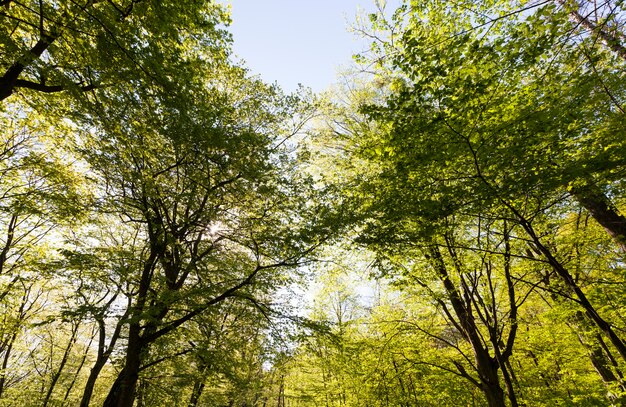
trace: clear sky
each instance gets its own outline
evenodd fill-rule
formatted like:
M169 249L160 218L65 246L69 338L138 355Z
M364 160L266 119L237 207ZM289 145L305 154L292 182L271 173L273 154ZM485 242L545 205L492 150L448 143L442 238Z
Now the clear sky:
M259 74L267 82L277 82L287 91L293 91L300 82L318 92L324 90L335 81L338 67L351 64L353 54L364 49L365 43L347 30L355 23L358 9L368 12L375 10L374 0L222 0L231 6L233 23L230 29L234 39L234 50L238 57L244 60L254 74ZM389 1L388 10L398 4L399 0Z

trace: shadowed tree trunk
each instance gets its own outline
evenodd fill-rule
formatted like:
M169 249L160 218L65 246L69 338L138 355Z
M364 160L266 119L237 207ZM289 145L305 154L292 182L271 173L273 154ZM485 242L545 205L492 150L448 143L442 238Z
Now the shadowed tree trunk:
M14 331L11 335L7 343L3 344L4 349L4 353L0 370L0 399L2 396L5 389L7 376L6 376L8 364L10 359L11 353L21 325L27 317L27 311L26 307L29 300L30 291L30 287L25 287L25 292L22 298L18 312L18 323L14 328L13 326Z
M615 241L623 252L626 252L626 217L620 214L616 207L612 204L609 198L591 179L587 179L585 185L580 188L575 188L572 194L576 199L607 232ZM622 44L622 40L608 31L606 25L597 21L592 21L590 17L593 14L585 15L581 14L579 10L572 8L569 12L570 18L578 25L582 26L594 35L597 35L605 46L622 59L626 61L626 47ZM558 4L567 9L569 4L564 0L555 0ZM609 94L614 103L616 103L620 110L624 113L624 111L615 99L613 95ZM609 3L603 3L604 6ZM610 92L605 88L608 94Z
M20 74L31 64L36 60L40 58L44 51L55 41L56 37L48 35L42 35L35 45L10 66L0 79L0 102L11 96L11 95L18 84Z
M98 327L98 352L96 360L90 371L90 373L84 388L80 404L80 407L89 407L94 388L99 375L107 362L111 354L120 335L124 320L128 314L126 312L117 323L113 332L110 337L108 347L105 344L106 336L105 321L103 317L97 317ZM114 296L109 302L105 308L108 308L115 300L118 296Z
M605 230L614 240L618 245L622 252L626 252L626 217L621 215L605 194L597 187L589 183L587 186L578 189L573 192L573 196Z
M489 407L506 407L505 392L500 385L498 372L500 363L490 355L489 350L483 342L470 305L463 297L450 278L442 254L437 246L432 245L426 254L427 258L439 276L458 322L453 321L451 312L446 311L450 318L472 347L476 371L479 377L479 382L472 378L459 363L457 367L461 375L471 381L483 392Z
M205 382L202 380L197 380L194 384L194 388L193 388L189 403L188 402L188 407L197 407L198 403L203 391L205 386Z
M617 350L621 357L626 361L626 345L616 332L612 325L602 317L594 306L589 300L568 269L557 259L549 248L544 245L531 224L524 216L512 207L510 207L512 211L515 215L535 246L537 252L543 256L547 262L562 280L577 300L578 305L583 308L587 317L606 335Z
M199 362L203 364L200 367L200 371L201 377L194 382L194 386L192 392L188 405L188 407L197 407L199 401L203 391L205 387L206 378L206 374L209 371L210 365L200 360Z
M77 333L80 325L79 323L75 323L74 327L73 327L69 341L62 358L60 362L58 370L53 374L51 382L47 392L44 398L43 407L47 407L55 387L68 360L70 352L76 341L77 337Z
M621 372L600 334L585 335L585 331L589 330L592 324L583 312L578 311L575 315L575 323L572 328L577 334L579 341L587 350L591 362L594 368L600 376L607 387L610 391L614 390L613 386L616 386L622 393L626 392ZM625 401L609 394L609 401L613 403L617 403L621 406L625 405Z

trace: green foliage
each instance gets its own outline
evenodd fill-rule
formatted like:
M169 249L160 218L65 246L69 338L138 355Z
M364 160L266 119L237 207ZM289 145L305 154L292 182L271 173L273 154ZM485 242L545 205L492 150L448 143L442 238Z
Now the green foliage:
M356 78L348 93L315 97L303 91L289 96L255 78L231 58L228 9L210 1L0 1L0 311L0 405L200 406L383 406L482 405L583 406L624 404L624 334L626 220L618 211L623 206L625 65L622 2L429 1L406 1L387 18L383 9L360 22L373 41L370 52L355 57L373 75ZM318 274L320 289L308 317L294 317L286 293L310 273ZM355 277L355 273L374 275L375 282Z
M201 1L172 2L152 1L85 1L62 4L46 1L16 2L9 0L3 2L2 23L0 42L3 46L0 69L4 74L1 81L2 99L7 98L15 89L27 89L43 92L66 90L75 93L96 89L116 89L123 84L139 92L154 85L171 92L177 84L177 69L180 74L201 67L203 55L226 57L229 38L223 25L229 21L226 12L221 6Z
M384 209L387 218L382 223L389 234L401 234L404 219L413 219L427 234L443 218L459 211L490 211L496 206L509 205L529 216L543 209L564 192L586 182L591 177L603 186L623 166L624 146L618 136L624 132L622 114L612 99L624 94L620 71L613 68L624 64L606 51L583 42L567 40L571 29L566 16L550 3L532 9L530 14L516 12L518 5L501 5L497 12L508 17L481 24L460 5L443 8L423 2L413 5L405 21L398 22L402 29L387 50L389 63L381 75L394 75L393 93L383 104L364 106L364 111L385 125L368 141L359 140L360 152L379 164L379 173L370 179L369 192L374 203ZM469 6L477 13L481 6L488 10L489 4Z
M355 405L578 405L620 404L624 360L621 310L624 298L618 287L623 287L622 242L617 226L626 223L614 203L622 200L623 144L624 59L620 50L622 4L587 5L556 2L407 2L388 19L382 14L370 17L369 37L374 39L371 52L357 58L375 71L370 83L348 91L321 129L320 151L338 162L319 178L345 189L344 199L356 207L354 243L375 251L379 276L390 280L397 291L394 305L412 312L376 322L375 313L359 318L355 329L323 355L305 345L294 357L295 371L315 366L311 378L296 374L296 393L320 395L307 401ZM341 360L341 350L357 342L362 346L352 356L371 368L351 369L351 363ZM316 388L310 383L335 375L344 393ZM406 391L418 376L436 393ZM377 349L375 361L367 362L365 343ZM379 330L372 333L361 327L371 324ZM382 344L376 340L379 333L387 339ZM349 387L357 377L361 387Z

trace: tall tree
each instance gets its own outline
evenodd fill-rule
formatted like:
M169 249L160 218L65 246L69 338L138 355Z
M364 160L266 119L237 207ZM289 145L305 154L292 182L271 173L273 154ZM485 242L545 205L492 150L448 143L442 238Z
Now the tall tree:
M593 47L593 36L573 37L577 30L569 22L569 14L552 3L529 3L501 2L495 9L490 2L466 4L460 1L449 7L438 7L438 3L411 3L398 10L391 39L380 47L387 57L380 70L382 79L391 84L391 92L383 103L364 108L381 125L374 137L358 140L355 148L360 155L376 163L376 174L364 183L373 219L368 229L380 237L422 239L437 232L451 215L467 213L510 220L517 224L532 246L569 288L571 294L624 359L626 355L624 341L580 287L562 257L543 239L546 225L559 225L557 219L581 204L604 228L608 227L601 217L610 209L605 198L606 190L619 197L624 145L619 136L623 131L623 114L615 103L625 93L616 66L624 63L606 49ZM382 25L374 16L374 25Z
M125 362L105 402L107 406L130 406L133 402L139 372L152 344L224 300L237 298L252 307L258 306L257 296L268 294L288 279L281 270L296 267L325 236L309 234L304 228L305 212L314 211L303 197L296 197L288 167L282 164L281 146L290 133L280 127L292 108L293 99L282 96L276 89L246 77L246 70L226 64L220 65L218 59L211 72L205 71L205 90L198 88L192 100L161 94L134 103L135 93L123 108L103 108L99 113L100 125L82 148L95 176L101 179L103 211L114 214L138 236L131 249L139 260L123 273L126 283L124 295L129 301L127 323L128 337L124 352Z

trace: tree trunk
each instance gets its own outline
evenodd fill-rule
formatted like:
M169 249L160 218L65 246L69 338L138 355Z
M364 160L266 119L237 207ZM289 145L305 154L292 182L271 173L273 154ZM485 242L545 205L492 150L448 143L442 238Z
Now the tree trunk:
M4 391L5 384L6 380L6 371L11 353L13 345L17 336L17 332L14 332L10 339L5 351L5 355L4 355L0 372L0 399Z
M395 359L392 359L392 364L394 368L399 385L400 388L402 393L402 399L399 403L401 407L407 407L409 406L404 404L407 399L407 393L401 374L399 370L396 362Z
M63 405L65 405L76 382L82 369L83 368L88 356L94 336L92 336L85 349L82 356L81 360L69 386L67 386L64 398L63 399Z
M119 337L121 331L123 318L118 321L115 329L109 341L108 349L105 346L105 340L106 336L104 319L99 319L98 322L99 335L98 348L98 356L91 370L84 389L82 398L80 403L80 407L89 407L96 381L102 369L108 360L113 349Z
M133 305L129 304L131 320L129 327L125 366L119 374L110 390L102 407L132 407L135 395L135 390L139 375L142 353L145 347L141 334L142 329L141 322L153 273L159 254L164 249L153 241L150 253L143 266L137 294L137 302Z
M495 385L483 387L483 391L486 397L487 401L489 407L506 407L504 391L502 389L499 384L496 383Z
M25 309L29 298L30 288L27 288L23 296L18 313L18 322L14 328L13 327L14 331L6 347L5 352L0 370L0 398L1 398L5 388L6 382L6 372L12 349L14 344L17 337L19 328L26 318Z
M511 407L518 407L517 396L514 388L513 381L509 372L508 365L510 368L510 364L502 363L501 368L502 374L507 392L507 396L509 400Z
M43 407L47 407L55 387L67 362L71 350L76 341L76 337L79 326L78 322L72 330L71 336L60 363L58 370L53 374L51 382L43 402Z
M124 380L125 372L123 368L119 373L110 390L103 404L103 407L113 407L117 406L117 402L119 397L120 390L122 381Z
M135 391L139 375L141 360L141 355L143 348L140 333L141 328L138 321L130 325L128 343L126 353L126 362L124 368L119 374L106 399L102 407L132 407L135 399Z
M620 214L604 193L597 187L589 183L584 187L573 191L573 195L576 199L589 213L605 230L614 240L618 245L622 252L626 252L626 217Z
M18 81L20 74L31 64L36 60L40 58L43 53L56 39L56 37L48 35L42 35L42 36L33 47L18 58L16 62L11 65L0 79L0 101L1 101L11 96Z
M473 346L474 350L477 370L480 378L481 388L486 398L489 407L506 407L505 397L505 393L499 382L498 371L499 367L496 361L490 357L488 350L484 349L481 344L480 350Z
M539 252L544 256L548 263L571 291L577 299L578 304L584 309L587 316L610 340L624 361L626 361L626 344L617 334L610 323L603 319L591 303L568 270L556 259L552 253L541 241L535 232L531 224L522 216L518 213L514 213L518 216L521 225L529 236Z
M148 384L146 380L141 380L138 385L137 388L136 402L136 407L146 407L145 403L145 399L148 388Z
M578 24L580 24L599 37L607 47L622 58L626 60L626 48L621 43L620 39L605 30L605 24L598 25L597 21L595 22L590 21L588 17L581 15L578 10L571 10L569 13L571 18ZM565 0L557 0L558 3L567 8L567 4Z
M587 180L587 184L580 188L574 190L573 195L579 202L591 215L608 233L616 242L622 251L626 253L626 218L620 214L601 189L596 186L591 180ZM599 37L605 45L622 59L626 61L626 48L621 42L619 38L605 30L603 24L598 25L598 22L593 22L586 16L581 15L578 10L569 10L570 17L577 23L581 25ZM565 0L557 0L555 1L567 9L567 4Z
M472 382L482 390L486 398L489 407L505 407L506 405L504 392L499 382L498 372L499 366L497 361L489 355L489 351L482 342L470 305L466 305L463 301L461 294L449 277L447 269L439 248L433 244L429 250L427 256L440 278L446 291L449 300L458 320L458 325L466 339L471 345L473 350L476 366L480 381L479 383L472 379ZM471 376L465 375L466 379Z
M609 363L602 350L599 346L594 346L590 344L583 343L587 349L589 353L590 359L595 369L601 377L605 384L611 384L619 381L618 379L611 369ZM579 333L579 339L582 340Z
M97 359L91 370L84 389L82 398L80 403L80 407L89 407L91 398L93 394L94 387L98 377L108 358L101 358Z
M206 375L210 368L210 364L206 363L202 360L200 361L201 365L200 370L201 378L195 381L194 386L191 397L188 404L188 407L197 407L199 401L205 387Z
M590 328L591 323L583 312L578 311L575 315L575 324L571 327L577 334L579 341L587 351L591 362L594 368L601 378L609 390L615 390L611 387L616 386L622 393L626 391L621 374L617 369L618 375L615 374L612 367L617 368L617 363L612 358L608 349L604 346L604 342L600 334L596 333L592 335L586 335L583 333ZM612 404L618 402L620 406L625 405L623 401L609 395L609 400Z
M204 389L205 385L205 384L204 380L199 380L194 383L194 386L191 397L188 404L188 407L197 407L200 398Z

